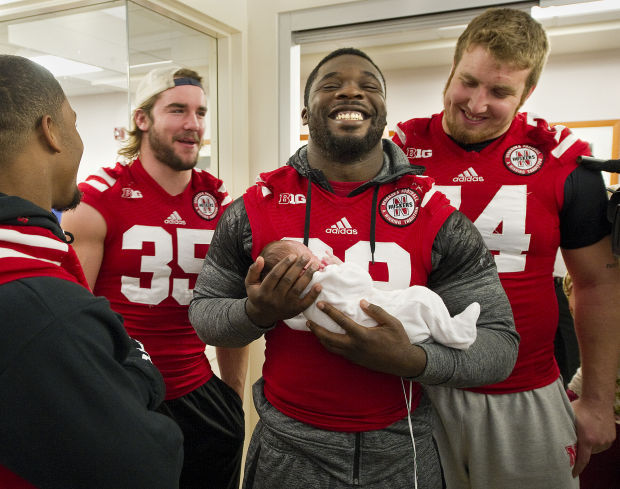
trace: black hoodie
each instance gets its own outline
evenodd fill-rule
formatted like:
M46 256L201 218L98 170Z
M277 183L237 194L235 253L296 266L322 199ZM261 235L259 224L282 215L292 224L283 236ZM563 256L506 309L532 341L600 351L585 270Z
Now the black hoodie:
M139 343L127 336L120 316L112 311L107 300L93 296L87 287L77 257L67 241L54 215L21 198L0 193L0 487L29 487L24 484L6 485L7 469L39 488L156 489L176 488L183 460L182 435L174 421L154 411L164 398L164 385L161 376Z

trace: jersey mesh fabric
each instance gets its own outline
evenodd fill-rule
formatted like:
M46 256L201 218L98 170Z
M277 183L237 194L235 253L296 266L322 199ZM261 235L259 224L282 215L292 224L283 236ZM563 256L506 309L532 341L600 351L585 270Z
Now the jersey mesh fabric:
M106 221L107 228L103 259L94 289L95 295L103 295L109 300L113 309L124 317L126 329L129 335L141 341L166 382L166 399L176 399L192 391L209 380L213 374L204 352L205 344L199 339L189 321L187 311L196 277L200 270L219 217L231 200L222 182L203 170L193 170L190 184L180 195L170 196L145 171L140 161L136 159L129 165L119 163L113 168L104 168L80 185L84 202L99 211Z

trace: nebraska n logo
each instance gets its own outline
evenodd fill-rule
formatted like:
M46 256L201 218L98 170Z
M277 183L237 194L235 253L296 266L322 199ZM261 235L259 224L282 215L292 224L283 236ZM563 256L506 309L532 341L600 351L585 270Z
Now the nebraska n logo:
M417 217L422 198L413 190L409 188L400 188L390 193L383 198L379 205L379 211L384 220L390 224L401 227L411 224Z
M402 195L399 197L394 197L392 202L393 216L396 218L400 218L405 217L410 214L408 207L408 203L406 198Z

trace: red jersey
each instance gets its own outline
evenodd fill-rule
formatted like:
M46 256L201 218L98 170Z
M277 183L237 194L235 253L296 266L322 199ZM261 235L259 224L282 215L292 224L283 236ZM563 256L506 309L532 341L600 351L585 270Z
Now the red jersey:
M368 269L377 287L387 289L400 289L415 285L425 285L431 270L431 250L437 232L454 209L443 195L433 190L433 180L426 177L407 175L394 181L370 188L352 197L338 196L313 183L311 190L311 211L309 227L309 248L320 257L327 250L346 262L355 262ZM278 322L275 328L266 334L266 360L263 367L264 393L269 402L287 416L320 428L335 431L366 431L384 428L407 415L399 377L366 369L326 350L312 333L290 329L284 322ZM303 241L308 181L292 167L287 166L261 176L261 180L244 194L244 202L252 230L252 259L256 258L265 245L273 240L292 239ZM416 383L415 408L420 396L420 387ZM371 242L375 243L374 264L371 263ZM377 190L376 208L373 208L373 194ZM374 240L371 232L374 217Z
M442 115L438 114L429 119L414 119L398 124L394 140L405 152L412 164L426 166L426 173L436 180L438 188L447 195L451 203L474 222L495 258L501 282L511 303L517 331L521 336L518 358L512 374L503 382L470 390L478 392L499 394L532 390L549 384L558 378L559 372L554 355L554 340L558 319L558 312L552 272L560 240L560 212L563 205L565 180L576 167L576 156L589 154L589 146L574 136L567 128L560 126L551 127L543 120L527 113L518 113L506 133L480 151L466 151L451 139L442 129Z
M188 307L197 275L200 271L217 223L222 213L231 200L222 182L205 171L193 169L190 183L180 195L170 196L145 171L140 161L136 159L130 164L118 164L113 168L101 169L78 186L84 192L83 201L101 213L107 224L103 259L94 289L94 295L103 295L110 301L112 309L121 314L128 334L142 342L155 364L161 372L166 384L166 399L175 399L192 391L209 380L213 374L204 352L206 346L198 337L188 319Z

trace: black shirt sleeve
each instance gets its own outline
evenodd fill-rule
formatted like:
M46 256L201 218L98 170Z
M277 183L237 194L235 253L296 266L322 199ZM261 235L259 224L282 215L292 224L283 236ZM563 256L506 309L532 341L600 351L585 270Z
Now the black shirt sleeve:
M560 213L560 219L561 247L567 249L576 249L594 244L611 232L611 225L607 219L606 212L608 200L604 183L601 172L590 170L579 166L567 177L564 188L564 204Z
M174 421L152 409L159 401L163 392L161 376L136 348L125 331L119 316L112 311L107 300L95 297L84 287L68 281L50 277L32 277L0 285L0 332L2 340L0 350L0 463L41 489L120 489L172 489L177 487L183 460L182 433Z

